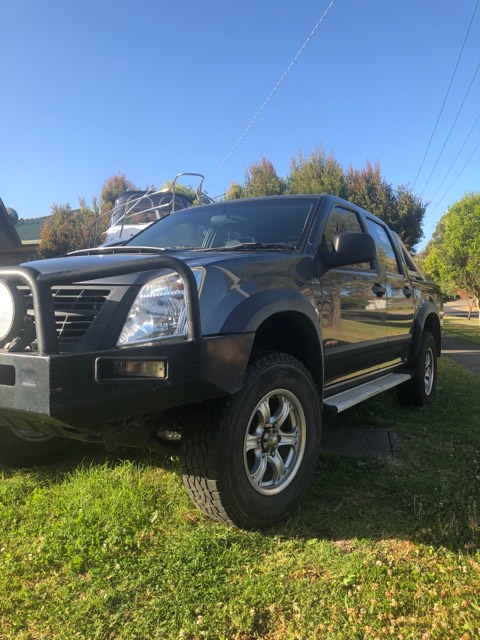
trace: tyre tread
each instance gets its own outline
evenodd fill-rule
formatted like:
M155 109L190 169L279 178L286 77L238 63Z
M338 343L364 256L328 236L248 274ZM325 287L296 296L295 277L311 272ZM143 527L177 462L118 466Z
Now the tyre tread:
M183 477L185 486L191 499L204 514L217 521L251 528L257 526L250 520L246 520L244 515L238 508L233 498L221 488L225 480L225 466L220 449L220 434L229 422L243 398L240 392L205 408L195 416L195 424L184 431L182 441ZM244 388L262 373L274 366L293 366L300 370L314 384L306 368L297 360L291 356L283 353L262 351L255 354L245 376Z
M424 331L419 352L412 364L411 369L413 376L411 380L402 384L397 387L397 396L401 405L421 407L431 403L435 394L437 371L436 349L435 340L432 334L428 331ZM435 379L431 393L427 397L423 387L423 372L425 353L430 344L435 358L434 367L434 373Z

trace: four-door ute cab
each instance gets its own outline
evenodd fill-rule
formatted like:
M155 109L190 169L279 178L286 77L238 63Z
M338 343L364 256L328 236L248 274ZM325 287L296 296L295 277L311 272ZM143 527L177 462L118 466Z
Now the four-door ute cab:
M0 457L6 464L40 463L63 455L74 440L104 443L110 449L119 444L155 449L170 432L181 434L184 481L191 498L202 511L215 519L245 527L259 527L282 519L293 510L311 481L320 451L322 411L338 412L395 386L402 401L424 406L434 396L441 342L438 289L424 279L400 240L381 220L350 203L326 194L259 198L209 204L173 212L121 245L80 251L69 256L0 269Z

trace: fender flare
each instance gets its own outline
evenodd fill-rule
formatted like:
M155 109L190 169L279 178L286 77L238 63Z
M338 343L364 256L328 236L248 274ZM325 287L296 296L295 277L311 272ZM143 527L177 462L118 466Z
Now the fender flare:
M294 312L299 313L309 318L321 342L319 318L314 308L303 295L289 290L276 290L272 291L263 291L248 297L241 304L237 306L226 319L221 329L221 333L255 332L264 321L273 315L284 312Z
M440 330L441 324L438 310L434 303L430 301L426 301L422 306L418 308L413 327L412 342L409 355L408 362L409 363L413 362L417 356L419 352L423 335L427 321L430 318L429 322L433 322L438 325L438 332L432 332L437 348L437 356L441 356L441 343Z
M221 333L239 333L246 332L255 334L263 323L274 316L282 314L293 316L303 324L308 332L307 340L315 340L316 344L308 350L308 361L304 363L315 381L321 402L323 398L324 370L324 361L323 344L319 317L314 307L304 295L290 290L277 290L273 291L264 291L249 297L233 310L222 326ZM321 368L320 372L313 362L319 364Z

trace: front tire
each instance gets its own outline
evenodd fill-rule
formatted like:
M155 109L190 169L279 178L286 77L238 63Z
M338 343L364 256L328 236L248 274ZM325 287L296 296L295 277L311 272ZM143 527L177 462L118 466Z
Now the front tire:
M435 395L437 378L437 352L435 340L431 332L425 331L423 335L419 352L412 366L413 379L397 387L398 398L401 403L406 405L423 406L428 405L432 402Z
M77 444L77 442L72 440L61 438L24 429L11 429L4 427L0 427L0 463L6 466L13 467L27 467L47 464L60 461L66 457Z
M203 417L183 432L184 481L188 492L193 501L205 514L217 520L243 528L255 528L269 525L284 519L297 505L311 481L319 455L321 438L321 416L319 399L315 385L309 373L299 361L289 355L275 352L264 352L249 365L242 389L205 413Z

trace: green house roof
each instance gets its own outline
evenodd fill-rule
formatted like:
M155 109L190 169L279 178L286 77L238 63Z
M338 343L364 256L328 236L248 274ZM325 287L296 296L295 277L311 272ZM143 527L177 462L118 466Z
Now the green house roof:
M44 217L25 219L20 219L15 226L15 229L23 244L29 244L38 243L40 240L40 236L42 228L50 217L51 216L44 216Z

